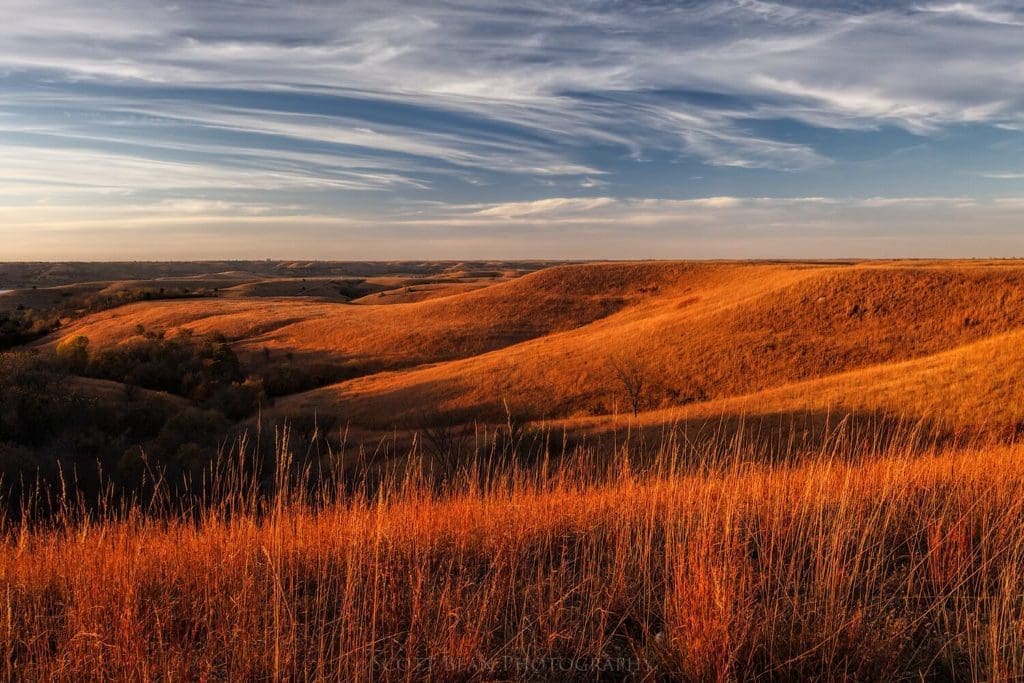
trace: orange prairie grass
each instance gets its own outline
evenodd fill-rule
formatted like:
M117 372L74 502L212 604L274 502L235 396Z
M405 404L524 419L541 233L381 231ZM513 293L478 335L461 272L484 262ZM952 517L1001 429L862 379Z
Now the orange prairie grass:
M485 478L464 468L440 483L409 467L379 487L316 498L286 480L287 458L282 457L276 498L261 502L241 483L232 504L212 504L189 516L154 515L134 506L5 528L0 556L0 665L6 678L45 680L200 680L223 679L399 680L620 679L724 680L825 678L1001 680L1024 673L1024 449L1010 444L925 452L891 445L869 457L835 458L836 447L798 464L760 464L725 458L716 467L682 467L685 458L668 446L643 466L626 447L598 475L580 459L528 468L512 464Z

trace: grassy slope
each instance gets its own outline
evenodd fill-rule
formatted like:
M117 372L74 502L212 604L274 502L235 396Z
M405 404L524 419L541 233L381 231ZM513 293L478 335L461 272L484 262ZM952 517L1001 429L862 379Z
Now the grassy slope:
M592 291L644 293L612 315L564 332L544 335L488 353L400 372L380 373L294 397L279 404L282 412L300 408L337 409L357 421L374 422L375 416L386 415L399 421L418 418L428 404L432 410L453 411L482 408L497 416L504 413L504 400L519 412L538 407L548 411L567 411L577 405L603 397L611 381L608 357L623 350L642 348L667 321L678 324L728 310L744 301L755 300L771 289L814 276L816 269L779 266L698 265L669 270L658 263L623 267L614 283L600 273L583 272ZM562 274L548 270L549 278L571 292L573 286L562 282ZM554 305L565 312L557 297Z
M120 519L88 519L52 529L13 528L0 538L0 578L4 586L5 619L0 620L0 676L17 680L419 680L617 680L627 674L652 680L1011 680L1023 672L1024 585L1024 454L1020 446L926 457L891 452L855 465L821 459L796 468L728 468L723 473L643 475L624 467L601 484L573 470L541 485L503 472L490 492L456 481L443 494L414 480L392 495L344 500L312 510L282 494L268 509L151 520L137 512Z
M61 331L60 338L84 333L98 349L130 338L138 324L149 330L171 330L185 326L199 333L218 331L237 341L241 351L286 350L300 357L342 359L360 368L375 369L407 366L474 355L529 339L582 325L608 315L638 300L655 296L656 282L664 276L673 281L672 272L700 269L693 265L669 264L652 269L634 265L565 266L542 271L466 294L413 303L382 306L351 306L291 299L221 299L155 302L127 306L91 316Z
M838 418L851 415L869 416L901 423L914 423L926 418L931 426L953 429L971 426L994 431L1006 431L1024 423L1024 339L1024 331L1015 331L946 351L908 361L881 364L810 380L796 382L758 392L685 406L645 411L636 418L607 415L573 418L553 423L577 432L595 435L620 431L625 424L657 435L669 427L700 427L719 421L724 416L735 416L749 423L768 417L805 415Z
M87 334L97 347L127 339L136 323L155 330L187 326L199 332L219 331L236 340L241 352L290 351L299 359L342 360L367 375L283 400L275 410L334 412L355 423L382 429L415 425L427 412L482 413L499 419L508 407L525 415L587 422L586 415L628 412L626 397L609 359L634 355L648 367L650 408L663 408L644 419L657 423L668 415L707 415L715 411L781 411L838 408L908 412L925 411L956 421L1018 420L1021 412L1014 381L1020 359L1013 351L1017 338L1006 335L1024 325L1024 268L1015 263L896 263L854 264L629 263L561 266L468 292L413 303L353 306L290 299L174 301L139 304L92 316L62 334ZM959 386L962 400L942 402Z
M407 303L415 303L431 299L451 296L491 286L495 281L488 279L472 279L467 281L420 284L405 284L363 296L352 300L351 303L371 305Z
M241 485L230 505L181 518L150 519L140 510L43 527L7 527L0 536L0 577L7 609L0 623L0 670L6 679L316 679L357 680L566 678L566 665L582 680L627 673L658 680L903 680L1010 680L1024 673L1024 506L1022 445L924 453L837 439L798 464L750 464L726 440L699 454L702 464L722 457L723 468L685 468L691 444L660 451L648 471L642 454L623 450L610 471L588 469L587 453L540 478L518 456L483 480L462 470L442 485L400 471L401 483L368 500L347 494L311 510L284 484L264 506L244 503L251 488ZM905 412L942 420L1005 420L1021 414L1022 272L1018 266L941 265L789 266L658 265L562 270L432 302L350 307L269 301L161 302L95 316L81 326L108 344L128 337L141 316L228 331L253 348L269 339L315 348L359 344L377 359L396 349L417 349L404 363L449 352L445 335L457 322L477 340L456 349L466 357L359 379L283 401L407 419L433 400L450 409L509 400L568 414L616 392L606 355L631 351L651 360L662 384L707 381L708 401L642 414L638 422L655 429L678 419L705 419L726 413L847 410ZM389 335L317 336L364 320L391 321ZM579 428L601 429L608 417L572 419ZM521 334L480 342L480 336L511 326Z
M129 388L125 384L114 381L92 378L75 377L68 381L67 387L72 390L83 395L92 397L124 406L134 401L141 400L150 404L162 403L169 407L181 408L189 406L190 402L185 398L165 392L146 389L138 387ZM133 392L135 396L129 399L129 392Z
M485 408L494 418L503 414L505 401L516 411L546 418L627 411L627 400L608 359L634 353L648 365L652 398L664 408L705 401L714 411L738 407L721 400L877 366L882 369L864 376L866 383L886 381L873 392L850 390L866 397L856 408L900 408L900 368L886 378L886 365L932 356L992 338L993 344L964 355L961 370L969 374L979 392L956 411L946 410L944 417L986 420L995 408L1005 408L1003 418L1016 416L1013 385L1005 382L1014 376L1013 338L995 339L1024 324L1024 269L1013 267L871 265L835 268L753 267L728 275L720 269L717 284L706 278L642 302L574 331L542 337L486 354L447 363L366 377L296 396L283 403L281 410L315 407L320 411L335 410L357 422L370 423L382 415L401 426L422 414L424 404L451 411ZM929 363L914 367L913 408L939 401L958 380L955 354L934 360L953 367L928 375ZM771 407L769 398L784 399L786 393L767 394L762 407L782 410L800 404L796 399ZM826 396L806 404L818 408L830 402ZM814 385L793 390L798 397Z

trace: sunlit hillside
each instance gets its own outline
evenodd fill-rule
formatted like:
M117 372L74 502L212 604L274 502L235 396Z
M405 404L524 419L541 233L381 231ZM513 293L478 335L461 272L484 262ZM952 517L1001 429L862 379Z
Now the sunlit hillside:
M562 265L511 279L431 284L419 298L415 286L358 298L354 304L325 302L309 296L287 298L234 294L223 298L136 303L89 316L61 330L52 341L84 334L94 349L129 344L143 331L219 333L256 366L281 353L298 363L332 363L345 381L277 400L269 414L285 416L300 413L332 414L355 429L386 431L422 427L424 415L446 414L449 421L501 421L509 410L530 419L554 421L588 431L618 427L637 407L641 424L663 424L729 413L746 415L816 411L882 413L908 420L927 416L952 426L1009 429L1024 420L1017 384L1019 357L1015 332L1024 322L1024 267L1012 262L774 263L654 263ZM631 397L619 370L626 364L644 381L641 395Z
M0 0L0 681L487 683L589 681L672 683L1024 681L1024 5L1012 0L821 0L543 1Z
M243 269L113 280L22 287L9 294L0 367L0 473L6 513L0 527L0 581L6 606L0 629L3 675L10 679L651 680L850 679L1005 680L1023 671L1024 465L1024 265L1016 262L630 262L373 266Z
M820 415L830 413L835 417L863 414L885 415L907 422L926 420L934 427L961 430L975 428L981 432L1024 433L1024 335L1018 330L912 360L871 366L815 379L788 383L775 388L734 397L707 401L687 407L647 411L634 420L634 426L660 431L675 424L713 420L723 415L743 416L750 421L759 415L812 413ZM618 428L618 421L603 416L565 421L575 429L597 432Z

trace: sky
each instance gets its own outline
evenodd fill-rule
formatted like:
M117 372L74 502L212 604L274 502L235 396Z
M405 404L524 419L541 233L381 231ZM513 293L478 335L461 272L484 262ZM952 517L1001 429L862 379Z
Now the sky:
M0 0L0 260L261 259L996 257L1024 255L1024 3L998 1L762 0L435 2L360 2Z

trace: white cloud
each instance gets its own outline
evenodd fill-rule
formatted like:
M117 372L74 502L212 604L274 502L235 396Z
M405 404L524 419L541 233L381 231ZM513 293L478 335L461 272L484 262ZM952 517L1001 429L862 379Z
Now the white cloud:
M474 211L472 215L480 217L490 217L506 219L529 217L549 217L553 215L560 215L584 213L612 205L616 201L608 197L597 197L595 198L554 198L532 201L497 204Z
M979 174L983 177L998 180L1015 180L1024 179L1024 172L988 172Z
M865 132L893 125L935 141L964 123L997 126L1011 136L1024 122L1024 13L1018 3L996 1L892 3L709 0L689 3L493 2L398 3L393 0L248 4L146 0L0 0L0 75L7 96L0 103L0 201L9 234L27 225L87 233L106 217L119 225L205 225L269 225L271 218L328 232L333 224L359 231L374 221L395 231L448 228L468 245L462 229L571 227L575 230L690 227L733 234L827 230L834 224L861 235L888 220L891 231L910 235L927 223L946 225L945 213L969 212L972 223L1001 235L1007 204L964 197L772 200L724 196L690 200L624 199L645 191L641 165L655 155L663 163L702 161L718 184L701 184L710 196L780 191L753 185L763 170L787 172L790 193L824 193L815 173L840 175L819 137L791 133L794 121L820 128ZM376 207L340 201L337 196L372 191ZM975 182L1017 180L1016 172L976 173ZM458 181L473 183L478 201L446 186ZM1012 168L1012 160L977 159L988 168ZM532 193L543 184L555 196L536 198ZM558 196L586 190L603 197ZM244 206L267 207L250 217Z
M941 4L936 3L917 7L918 11L940 14L952 15L983 23L988 23L1007 26L1024 26L1024 18L1012 12L999 9L993 9L986 6L972 3L956 2L955 3Z
M119 207L115 212L86 205L58 207L40 205L0 208L0 242L5 243L5 259L144 258L156 244L164 258L537 258L771 258L1024 256L1024 237L1018 227L1024 196L975 201L956 197L843 198L766 198L710 197L689 199L560 197L534 201L487 204L425 204L419 212L339 217L307 213L301 206L235 206L221 202L179 200Z
M0 70L39 70L85 80L253 89L345 90L372 93L377 97L460 111L571 140L613 140L635 147L659 148L675 139L679 147L714 164L752 168L803 169L821 162L820 156L805 146L759 138L738 125L750 112L724 110L713 104L671 104L652 117L631 106L631 94L698 89L756 99L765 112L838 127L892 122L918 132L961 121L1003 121L1020 115L1023 103L1012 94L1024 88L1024 35L1017 29L1019 13L992 3L953 3L856 13L835 2L816 9L786 7L783 3L716 0L690 7L647 9L641 6L523 3L513 11L493 3L405 4L352 2L334 6L287 2L248 8L245 15L214 5L184 2L176 7L124 0L111 6L52 1L7 3L5 30L0 36ZM347 134L383 150L412 149L449 159L460 154L458 135L440 145L415 131L367 136L348 125ZM478 141L467 135L463 152L471 156ZM291 122L319 138L316 124ZM579 99L576 93L613 95L607 99ZM555 164L516 165L521 173ZM578 164L562 159L562 165L576 173Z

